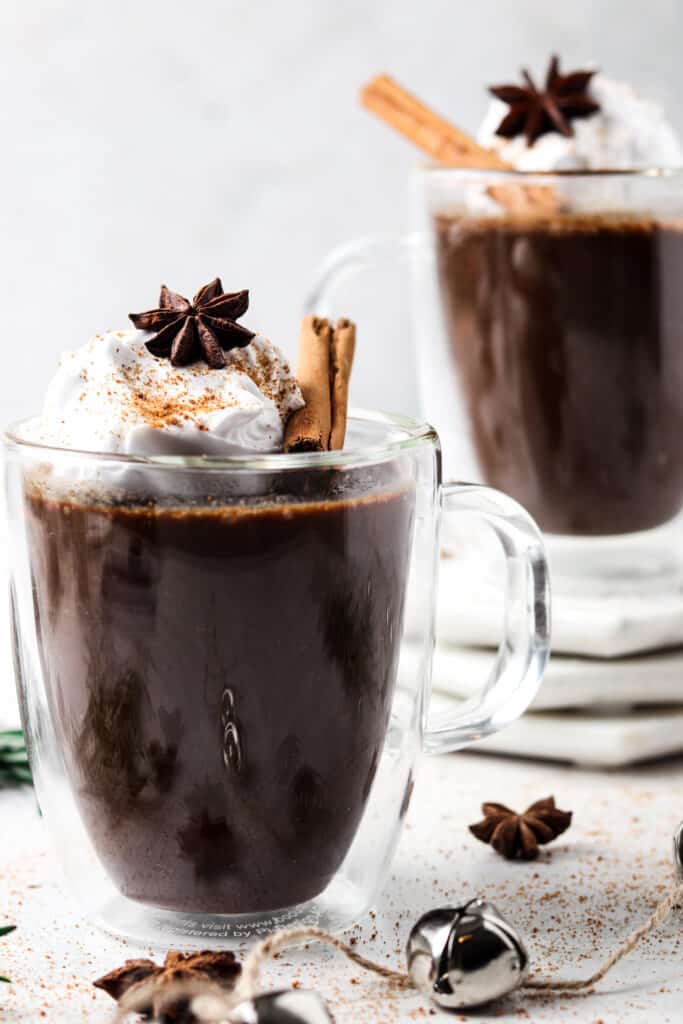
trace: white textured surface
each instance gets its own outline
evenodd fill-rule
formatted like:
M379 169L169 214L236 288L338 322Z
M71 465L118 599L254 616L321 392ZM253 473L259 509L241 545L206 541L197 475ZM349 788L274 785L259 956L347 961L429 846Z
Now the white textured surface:
M671 834L681 816L682 760L621 774L587 773L470 755L423 760L405 832L392 871L374 914L354 929L359 952L397 966L402 965L402 948L411 925L427 908L458 903L483 892L515 923L525 937L534 970L547 976L587 975L622 938L643 921L672 885ZM0 846L0 871L3 877L0 916L17 922L18 931L0 942L0 965L15 981L0 991L0 1019L23 1024L108 1024L112 1019L112 1001L92 989L90 981L133 955L149 955L97 932L76 917L58 892L31 795L0 792L0 820L14 823ZM651 936L601 984L597 993L586 997L532 998L516 995L495 1006L467 1015L467 1020L495 1020L503 1024L598 1024L678 1024L683 1014L681 918L677 915ZM264 971L267 987L297 982L317 989L328 998L338 1024L407 1024L422 1020L465 1021L464 1015L431 1014L421 998L399 994L329 951L311 947L307 952L287 954ZM466 824L478 820L481 800L499 800L519 808L553 792L560 807L574 810L574 825L534 863L506 863L468 834Z

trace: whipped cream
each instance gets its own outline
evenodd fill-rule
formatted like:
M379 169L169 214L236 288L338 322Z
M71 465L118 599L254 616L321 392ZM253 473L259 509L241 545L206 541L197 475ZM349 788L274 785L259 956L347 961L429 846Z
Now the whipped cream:
M510 107L496 98L492 101L478 133L479 144L496 151L510 166L522 171L617 170L683 166L683 150L674 130L659 106L643 98L629 85L596 74L589 86L590 94L600 106L600 111L587 118L571 120L574 136L566 137L557 132L546 133L529 147L523 135L510 139L501 138L494 133Z
M211 370L203 361L177 368L168 359L152 356L144 343L154 335L144 331L129 329L95 335L85 346L63 355L58 369L47 390L42 415L32 426L29 438L39 443L76 450L139 455L228 455L282 451L284 427L290 414L305 404L298 384L280 350L267 339L257 335L248 346L225 352L227 367Z

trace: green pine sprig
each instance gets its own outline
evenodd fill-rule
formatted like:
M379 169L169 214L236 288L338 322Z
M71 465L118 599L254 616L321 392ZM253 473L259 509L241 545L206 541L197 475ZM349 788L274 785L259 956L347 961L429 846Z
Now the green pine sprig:
M32 779L25 743L21 729L0 730L0 784L32 784Z
M14 925L5 925L0 927L0 937L7 935L14 931L17 927ZM11 983L11 979L5 976L0 975L0 983Z

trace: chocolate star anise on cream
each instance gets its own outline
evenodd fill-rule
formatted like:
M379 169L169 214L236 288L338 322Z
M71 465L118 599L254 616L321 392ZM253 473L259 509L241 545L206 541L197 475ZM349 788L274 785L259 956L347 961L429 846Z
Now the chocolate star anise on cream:
M496 130L496 134L505 138L512 138L523 133L529 146L545 133L556 131L565 136L571 136L575 133L570 122L574 119L588 117L600 109L599 105L590 95L587 89L595 70L580 70L565 75L560 72L558 56L553 56L546 76L544 89L539 89L527 69L522 70L525 86L510 84L490 87L489 93L506 103L511 108Z
M502 804L486 802L482 805L483 821L469 826L470 832L478 839L493 846L496 851L507 859L522 859L531 860L537 857L539 845L547 844L569 828L572 818L572 812L563 811L556 807L553 796L533 803L521 815Z
M169 357L174 366L183 366L203 358L212 369L222 369L226 364L224 351L248 345L254 337L254 333L236 322L248 310L249 294L247 290L225 294L219 277L199 290L190 303L188 299L161 285L159 308L136 314L130 313L129 317L136 328L154 332L157 336L146 343L148 349L154 356Z
M135 1007L135 1012L162 1021L166 1024L190 1024L194 1019L187 997L174 998L173 992L180 982L196 982L217 986L226 990L233 989L242 969L231 951L220 952L204 951L185 954L175 951L169 951L162 966L149 959L128 960L120 967L96 980L94 986L103 990L119 1003L125 996L127 1004Z

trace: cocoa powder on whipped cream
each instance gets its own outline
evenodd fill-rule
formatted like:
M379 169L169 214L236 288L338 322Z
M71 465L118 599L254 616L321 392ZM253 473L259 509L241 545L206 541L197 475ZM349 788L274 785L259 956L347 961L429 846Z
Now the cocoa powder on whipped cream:
M248 346L225 351L225 368L213 369L200 360L181 368L151 354L146 346L152 335L146 331L131 329L98 333L83 347L63 355L58 370L48 387L41 416L31 425L31 439L44 444L78 450L139 455L166 454L216 454L265 453L282 451L284 427L290 414L305 405L301 391L282 352L266 338L257 334Z

